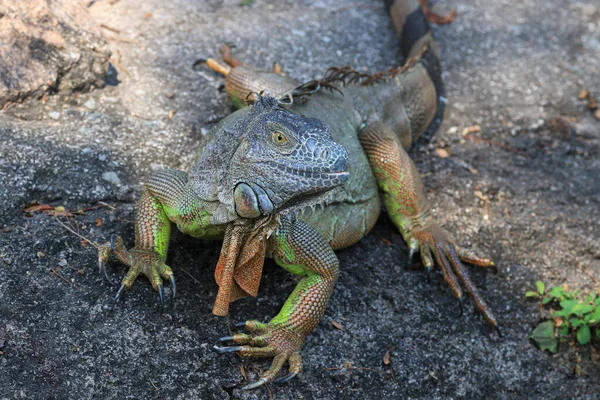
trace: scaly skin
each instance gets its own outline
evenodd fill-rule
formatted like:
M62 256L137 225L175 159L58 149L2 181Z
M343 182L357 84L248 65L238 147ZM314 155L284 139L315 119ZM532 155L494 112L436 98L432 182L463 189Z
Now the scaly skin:
M140 273L148 278L163 301L163 279L169 279L175 290L173 272L165 265L172 222L183 232L198 238L223 238L223 245L215 274L219 289L213 310L216 315L227 315L230 302L249 295L256 296L265 257L271 257L288 272L303 277L278 314L267 324L252 320L239 325L250 331L221 338L220 342L233 342L233 346L214 348L221 353L234 352L250 357L274 357L271 366L248 390L270 382L286 382L302 371L301 349L307 335L317 326L323 315L339 274L339 264L333 251L354 244L367 234L376 222L381 209L378 190L382 191L388 214L410 247L410 257L419 250L423 264L429 272L436 262L454 295L462 302L464 286L489 324L497 327L496 319L470 279L461 261L484 267L494 266L492 262L456 245L431 216L418 172L405 150L424 134L435 130L443 114L444 95L439 58L425 15L416 0L386 1L394 24L401 36L401 48L408 62L402 67L371 75L362 74L347 67L330 69L321 80L308 82L299 86L278 69L271 73L256 70L233 57L227 47L223 48L225 66L208 59L208 66L226 76L225 87L235 103L243 108L227 118L210 132L211 141L199 155L190 173L168 170L155 173L150 177L137 208L135 248L127 250L118 236L100 248L99 261L101 271L111 254L130 267L116 296L131 286ZM287 361L290 372L283 378L275 378ZM251 94L266 89L274 96ZM253 99L253 107L243 107L246 99Z

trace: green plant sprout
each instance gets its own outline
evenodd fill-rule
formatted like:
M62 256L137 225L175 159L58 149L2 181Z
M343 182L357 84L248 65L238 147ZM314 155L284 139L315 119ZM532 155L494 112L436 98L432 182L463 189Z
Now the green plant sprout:
M579 344L584 345L590 342L593 329L600 340L600 291L596 290L584 296L577 291L568 291L565 287L555 286L548 290L543 282L536 281L536 291L527 291L525 295L529 298L537 298L540 302L540 307L547 305L560 305L558 310L551 309L550 320L541 322L534 328L530 337L538 346L542 350L548 350L554 354L557 350L558 340L565 341L573 333L576 337Z

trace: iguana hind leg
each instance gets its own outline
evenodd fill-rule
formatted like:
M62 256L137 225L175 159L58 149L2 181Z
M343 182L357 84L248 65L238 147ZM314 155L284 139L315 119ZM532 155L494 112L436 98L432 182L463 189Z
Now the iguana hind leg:
M339 265L338 260L330 245L316 230L306 223L286 217L282 217L282 222L278 232L269 240L269 252L278 264L288 271L303 277L278 314L267 324L256 321L248 321L240 325L248 330L250 334L238 334L221 338L220 342L233 342L236 346L224 347L215 347L216 352L236 352L245 357L274 357L270 369L263 374L258 381L244 388L252 389L272 381L279 383L287 381L302 371L302 362L300 352L306 337L319 323L324 313L339 274ZM289 364L289 373L284 377L276 379L277 375L287 361Z
M389 216L400 231L410 248L410 259L413 253L420 250L422 262L429 272L433 266L435 260L442 271L445 280L462 305L463 287L467 290L473 299L477 308L483 313L485 319L494 326L498 326L491 310L471 280L462 262L463 261L484 267L490 267L494 265L491 260L479 257L469 251L456 246L448 233L436 223L430 213L421 180L414 164L402 146L396 134L384 124L375 123L366 127L359 135L360 142L367 155L378 184L384 195L384 200Z

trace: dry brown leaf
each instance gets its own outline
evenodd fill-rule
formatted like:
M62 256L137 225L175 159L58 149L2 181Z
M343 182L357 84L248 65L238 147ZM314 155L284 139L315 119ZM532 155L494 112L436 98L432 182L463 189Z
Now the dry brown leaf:
M168 117L170 120L173 119L174 116L176 112L175 111L171 109L169 112Z
M332 324L336 329L340 330L344 330L344 327L338 322L334 320L332 320Z
M95 221L97 227L101 227L103 223L102 219L101 218L97 218Z
M391 349L388 349L385 354L383 358L383 361L384 365L389 365L391 361Z
M48 204L40 204L36 202L32 202L32 203L22 210L27 213L31 213L39 211L47 211L52 210L55 208L54 207Z
M582 89L579 94L578 98L581 100L587 99L589 95L589 91L585 89Z
M387 239L382 237L381 240L384 243L388 246L392 246L392 243Z
M470 134L475 133L477 133L481 131L481 127L479 125L475 125L473 126L467 127L463 129L462 134L463 137Z
M449 150L442 148L437 148L436 150L435 148L435 153L441 158L446 158L450 156L450 154Z
M483 201L485 201L489 200L488 196L484 195L483 194L480 190L478 190L474 192L474 195L479 199Z

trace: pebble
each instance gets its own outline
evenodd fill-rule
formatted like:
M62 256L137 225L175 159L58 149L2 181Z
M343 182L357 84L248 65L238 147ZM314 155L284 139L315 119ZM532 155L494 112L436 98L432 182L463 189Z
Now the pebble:
M88 109L94 109L96 107L96 103L94 99L90 99L84 103L84 106Z
M49 112L48 115L51 119L56 120L58 120L60 117L60 113L56 111L51 111L53 112Z
M102 179L111 183L118 186L119 185L121 185L121 181L117 174L115 172L111 171L107 172L104 172L102 175Z

